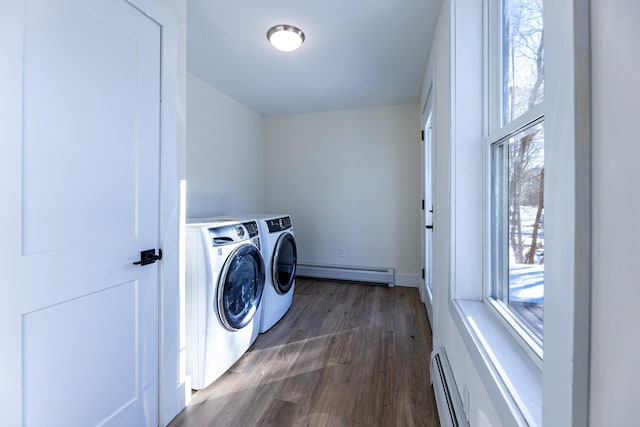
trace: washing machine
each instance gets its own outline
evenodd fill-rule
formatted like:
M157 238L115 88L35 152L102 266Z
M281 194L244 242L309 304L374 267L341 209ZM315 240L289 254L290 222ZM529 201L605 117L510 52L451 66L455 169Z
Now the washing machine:
M229 220L207 221L194 219L187 222L185 232L186 289L185 300L186 322L186 369L191 378L191 387L196 390L205 388L224 373L248 350L259 334L262 315L262 302L266 279L266 270L260 248L259 224L255 221L242 222Z

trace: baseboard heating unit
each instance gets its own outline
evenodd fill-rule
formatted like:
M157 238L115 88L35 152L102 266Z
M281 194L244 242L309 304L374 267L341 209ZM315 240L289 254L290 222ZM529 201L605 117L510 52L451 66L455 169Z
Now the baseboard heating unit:
M387 284L390 288L395 285L395 272L393 268L368 267L350 266L338 266L302 263L298 263L296 269L296 276L302 277L328 279L350 281Z
M438 350L433 352L431 356L431 366L430 371L441 427L469 427L463 407L444 348Z

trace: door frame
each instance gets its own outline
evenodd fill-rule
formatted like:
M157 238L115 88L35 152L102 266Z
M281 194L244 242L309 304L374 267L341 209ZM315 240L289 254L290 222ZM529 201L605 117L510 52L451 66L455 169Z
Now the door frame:
M180 372L179 352L181 347L180 332L180 308L182 257L180 252L184 219L181 191L183 187L180 164L182 149L179 145L178 130L178 102L177 95L179 74L178 61L178 26L175 18L153 0L124 0L136 7L161 27L161 96L160 113L161 117L160 142L160 169L159 244L163 251L163 258L159 265L159 289L158 392L158 420L160 425L167 425L185 406L185 384Z
M425 307L431 328L433 331L434 313L433 276L433 271L430 272L432 280L432 290L429 290L426 285L427 270L426 259L426 215L431 206L427 206L426 199L426 185L427 169L426 165L427 133L426 125L430 122L432 126L431 140L430 147L431 171L428 172L431 174L430 184L432 193L431 198L432 206L435 205L435 196L433 192L434 187L433 183L434 177L434 145L433 147L434 131L435 111L433 110L435 94L435 90L434 79L431 79L425 87L427 88L421 110L421 119L420 123L423 136L421 147L421 197L423 201L423 207L420 224L421 228L421 264L423 273L421 276L419 289L421 297ZM432 230L432 235L431 246L433 259L433 251L436 231L435 226ZM431 218L431 225L435 224L435 206ZM434 265L433 260L431 265L432 269Z

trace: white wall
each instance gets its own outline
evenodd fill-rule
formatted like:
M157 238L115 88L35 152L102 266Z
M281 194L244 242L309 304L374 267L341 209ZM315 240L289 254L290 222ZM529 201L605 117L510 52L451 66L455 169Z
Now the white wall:
M299 261L324 264L395 268L397 284L416 286L420 269L420 126L418 104L402 105L285 116L266 119L266 208L268 212L282 212L292 214L298 246ZM344 257L338 257L339 248L344 248Z
M640 381L640 335L637 331L640 290L638 275L638 243L640 239L638 224L640 209L640 181L638 164L640 148L636 118L640 96L640 81L637 76L640 65L640 54L637 47L640 31L637 21L640 16L640 3L634 0L592 0L591 4L592 32L592 172L592 311L590 409L590 426L638 425L638 385Z
M264 208L264 120L261 116L189 73L187 77L187 131L186 154L187 202L187 217L203 217L227 214L262 212Z

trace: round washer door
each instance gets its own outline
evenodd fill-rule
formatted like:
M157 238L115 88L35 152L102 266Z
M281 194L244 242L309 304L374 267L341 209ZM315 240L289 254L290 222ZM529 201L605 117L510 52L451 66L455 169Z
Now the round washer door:
M284 294L288 292L293 285L294 281L297 262L297 249L295 240L293 235L289 232L281 234L274 248L272 263L272 279L275 290L280 294Z
M254 317L262 296L265 280L265 267L259 250L252 244L247 244L239 247L230 254L223 267L216 291L217 296L218 316L223 326L230 331L240 330L248 324Z

